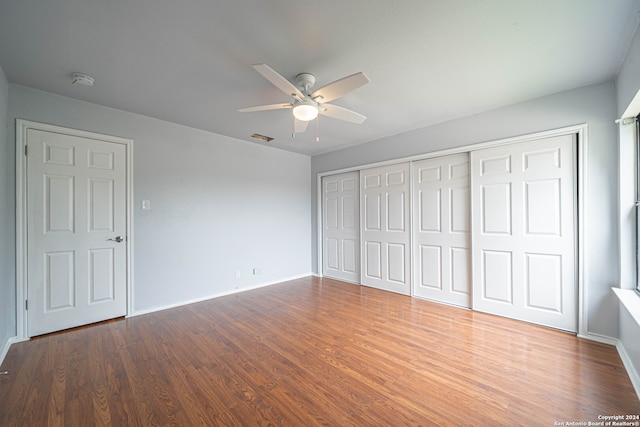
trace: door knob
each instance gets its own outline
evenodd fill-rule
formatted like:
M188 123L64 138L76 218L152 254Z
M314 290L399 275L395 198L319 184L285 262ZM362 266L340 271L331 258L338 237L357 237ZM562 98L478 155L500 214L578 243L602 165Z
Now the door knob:
M118 236L114 238L106 239L109 241L114 241L119 243L124 241L125 240L122 236Z

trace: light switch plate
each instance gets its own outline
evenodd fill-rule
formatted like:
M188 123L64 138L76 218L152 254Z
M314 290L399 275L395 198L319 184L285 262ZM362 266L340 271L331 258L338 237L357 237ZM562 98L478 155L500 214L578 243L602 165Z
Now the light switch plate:
M142 210L150 210L151 208L150 204L150 200L142 200L141 206L142 204Z

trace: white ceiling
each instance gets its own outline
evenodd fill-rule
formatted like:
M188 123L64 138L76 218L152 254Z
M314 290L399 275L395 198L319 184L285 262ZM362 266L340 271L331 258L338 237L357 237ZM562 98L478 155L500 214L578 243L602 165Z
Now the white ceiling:
M254 142L249 135L256 132L276 138L269 145L311 156L538 97L615 78L637 26L640 0L266 0L0 0L0 65L11 82L50 92ZM265 63L292 81L300 71L316 74L316 88L347 75L363 70L372 82L332 103L365 114L368 118L362 126L321 117L319 123L320 142L316 142L315 122L303 133L291 139L291 110L239 113L238 108L291 101L250 66L255 63ZM71 73L84 72L96 78L94 87L71 85Z

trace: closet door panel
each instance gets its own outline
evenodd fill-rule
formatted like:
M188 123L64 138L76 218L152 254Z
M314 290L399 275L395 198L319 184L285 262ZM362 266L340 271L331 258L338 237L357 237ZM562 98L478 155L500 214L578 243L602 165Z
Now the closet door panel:
M576 213L576 135L566 135L471 152L472 188L473 218L473 260L474 270L473 309L573 332L577 331L577 310L576 251L575 230L577 222Z
M469 179L469 162L467 153L423 160L413 163L413 196L415 201L413 212L415 224L414 237L414 272L413 295L445 303L469 307L471 302L470 290L469 243L470 220Z
M323 177L322 181L323 225L323 275L329 277L356 283L360 282L360 273L359 268L360 264L359 225L360 221L359 202L359 172L350 172Z
M410 203L410 163L401 164L368 169L361 171L361 189L362 223L361 236L363 257L362 258L362 269L363 273L361 283L368 286L409 295L411 290L410 285Z

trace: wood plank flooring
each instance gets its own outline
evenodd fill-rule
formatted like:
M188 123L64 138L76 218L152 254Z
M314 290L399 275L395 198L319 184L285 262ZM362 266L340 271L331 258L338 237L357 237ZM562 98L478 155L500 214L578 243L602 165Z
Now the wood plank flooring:
M583 340L563 332L333 280L310 277L173 309L127 319L121 319L40 337L12 346L1 369L10 373L0 377L0 426L136 426L289 425L372 426L387 425L552 426L568 422L597 422L599 415L640 414L640 404L614 347Z

